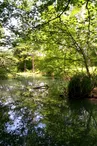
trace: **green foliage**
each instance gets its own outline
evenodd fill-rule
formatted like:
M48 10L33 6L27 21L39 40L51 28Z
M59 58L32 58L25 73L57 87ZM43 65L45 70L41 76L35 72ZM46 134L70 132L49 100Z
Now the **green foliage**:
M2 8L6 8L6 12L2 9L3 16L2 21L2 25L5 21L5 27L7 23L9 23L8 27L14 32L16 36L13 45L15 48L14 52L14 56L18 59L18 70L26 70L24 68L31 69L31 56L28 55L30 51L32 54L34 50L40 52L42 49L43 57L36 57L37 61L36 67L41 71L51 75L52 73L55 75L64 75L64 72L67 73L67 69L72 70L73 68L77 71L78 67L83 68L84 66L89 77L90 75L89 66L93 66L96 65L96 51L97 46L95 45L97 41L96 37L97 19L96 14L97 16L97 8L96 3L91 1L79 0L68 0L64 1L64 0L59 1L51 0L47 1L45 0L40 2L37 0L33 1L29 0L30 1L24 0L25 1L20 0L20 3L18 0L14 1L10 0L4 5L5 1L1 2ZM8 22L14 17L17 22L16 26ZM3 18L6 20L3 22Z
M2 52L4 51L0 52L0 79L6 79L8 77L8 73L13 74L16 72L17 68L16 69L16 64L17 60L13 57L12 52L6 52L8 51Z
M93 89L93 85L92 81L86 74L82 73L76 75L74 75L69 83L68 88L68 95L70 99L76 98L77 99L84 98L88 98L92 89Z
M31 55L30 57L29 53L30 49L28 44L27 46L25 43L20 43L20 45L15 47L14 51L12 52L14 52L14 56L18 59L17 66L18 70L20 71L24 71L28 68L30 67L31 70Z

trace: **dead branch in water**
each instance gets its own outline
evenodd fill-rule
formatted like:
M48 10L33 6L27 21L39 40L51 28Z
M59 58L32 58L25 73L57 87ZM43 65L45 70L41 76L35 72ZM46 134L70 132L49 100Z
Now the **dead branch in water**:
M48 89L50 87L47 85L43 85L45 86L38 86L32 88L34 89Z

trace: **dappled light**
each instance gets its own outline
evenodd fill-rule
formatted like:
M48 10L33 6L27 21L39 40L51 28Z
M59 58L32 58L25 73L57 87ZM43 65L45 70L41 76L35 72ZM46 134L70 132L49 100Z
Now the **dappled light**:
M97 131L96 133L97 125L97 73L97 4L96 0L0 0L0 146L87 146L97 146Z

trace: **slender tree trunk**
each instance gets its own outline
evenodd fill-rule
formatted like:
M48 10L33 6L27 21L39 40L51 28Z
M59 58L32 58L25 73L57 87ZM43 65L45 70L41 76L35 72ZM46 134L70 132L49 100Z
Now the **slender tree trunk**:
M91 76L88 65L87 59L83 51L82 55L84 60L85 67L87 72L88 77L92 77Z
M26 66L26 59L24 62L24 71L25 73L27 69Z
M32 54L32 71L34 74L34 68L35 70L34 63L34 56Z
M75 47L78 52L82 55L84 63L88 77L92 77L91 76L88 65L88 61L84 51L79 45L76 40L75 40L73 36L69 31L67 25L66 25L68 32L68 33L72 40Z

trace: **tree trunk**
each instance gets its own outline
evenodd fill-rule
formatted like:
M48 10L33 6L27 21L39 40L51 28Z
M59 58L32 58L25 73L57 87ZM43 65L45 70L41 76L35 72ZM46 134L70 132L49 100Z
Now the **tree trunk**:
M34 56L32 54L32 71L34 74Z
M26 59L24 62L24 71L25 73L27 69L26 66Z

